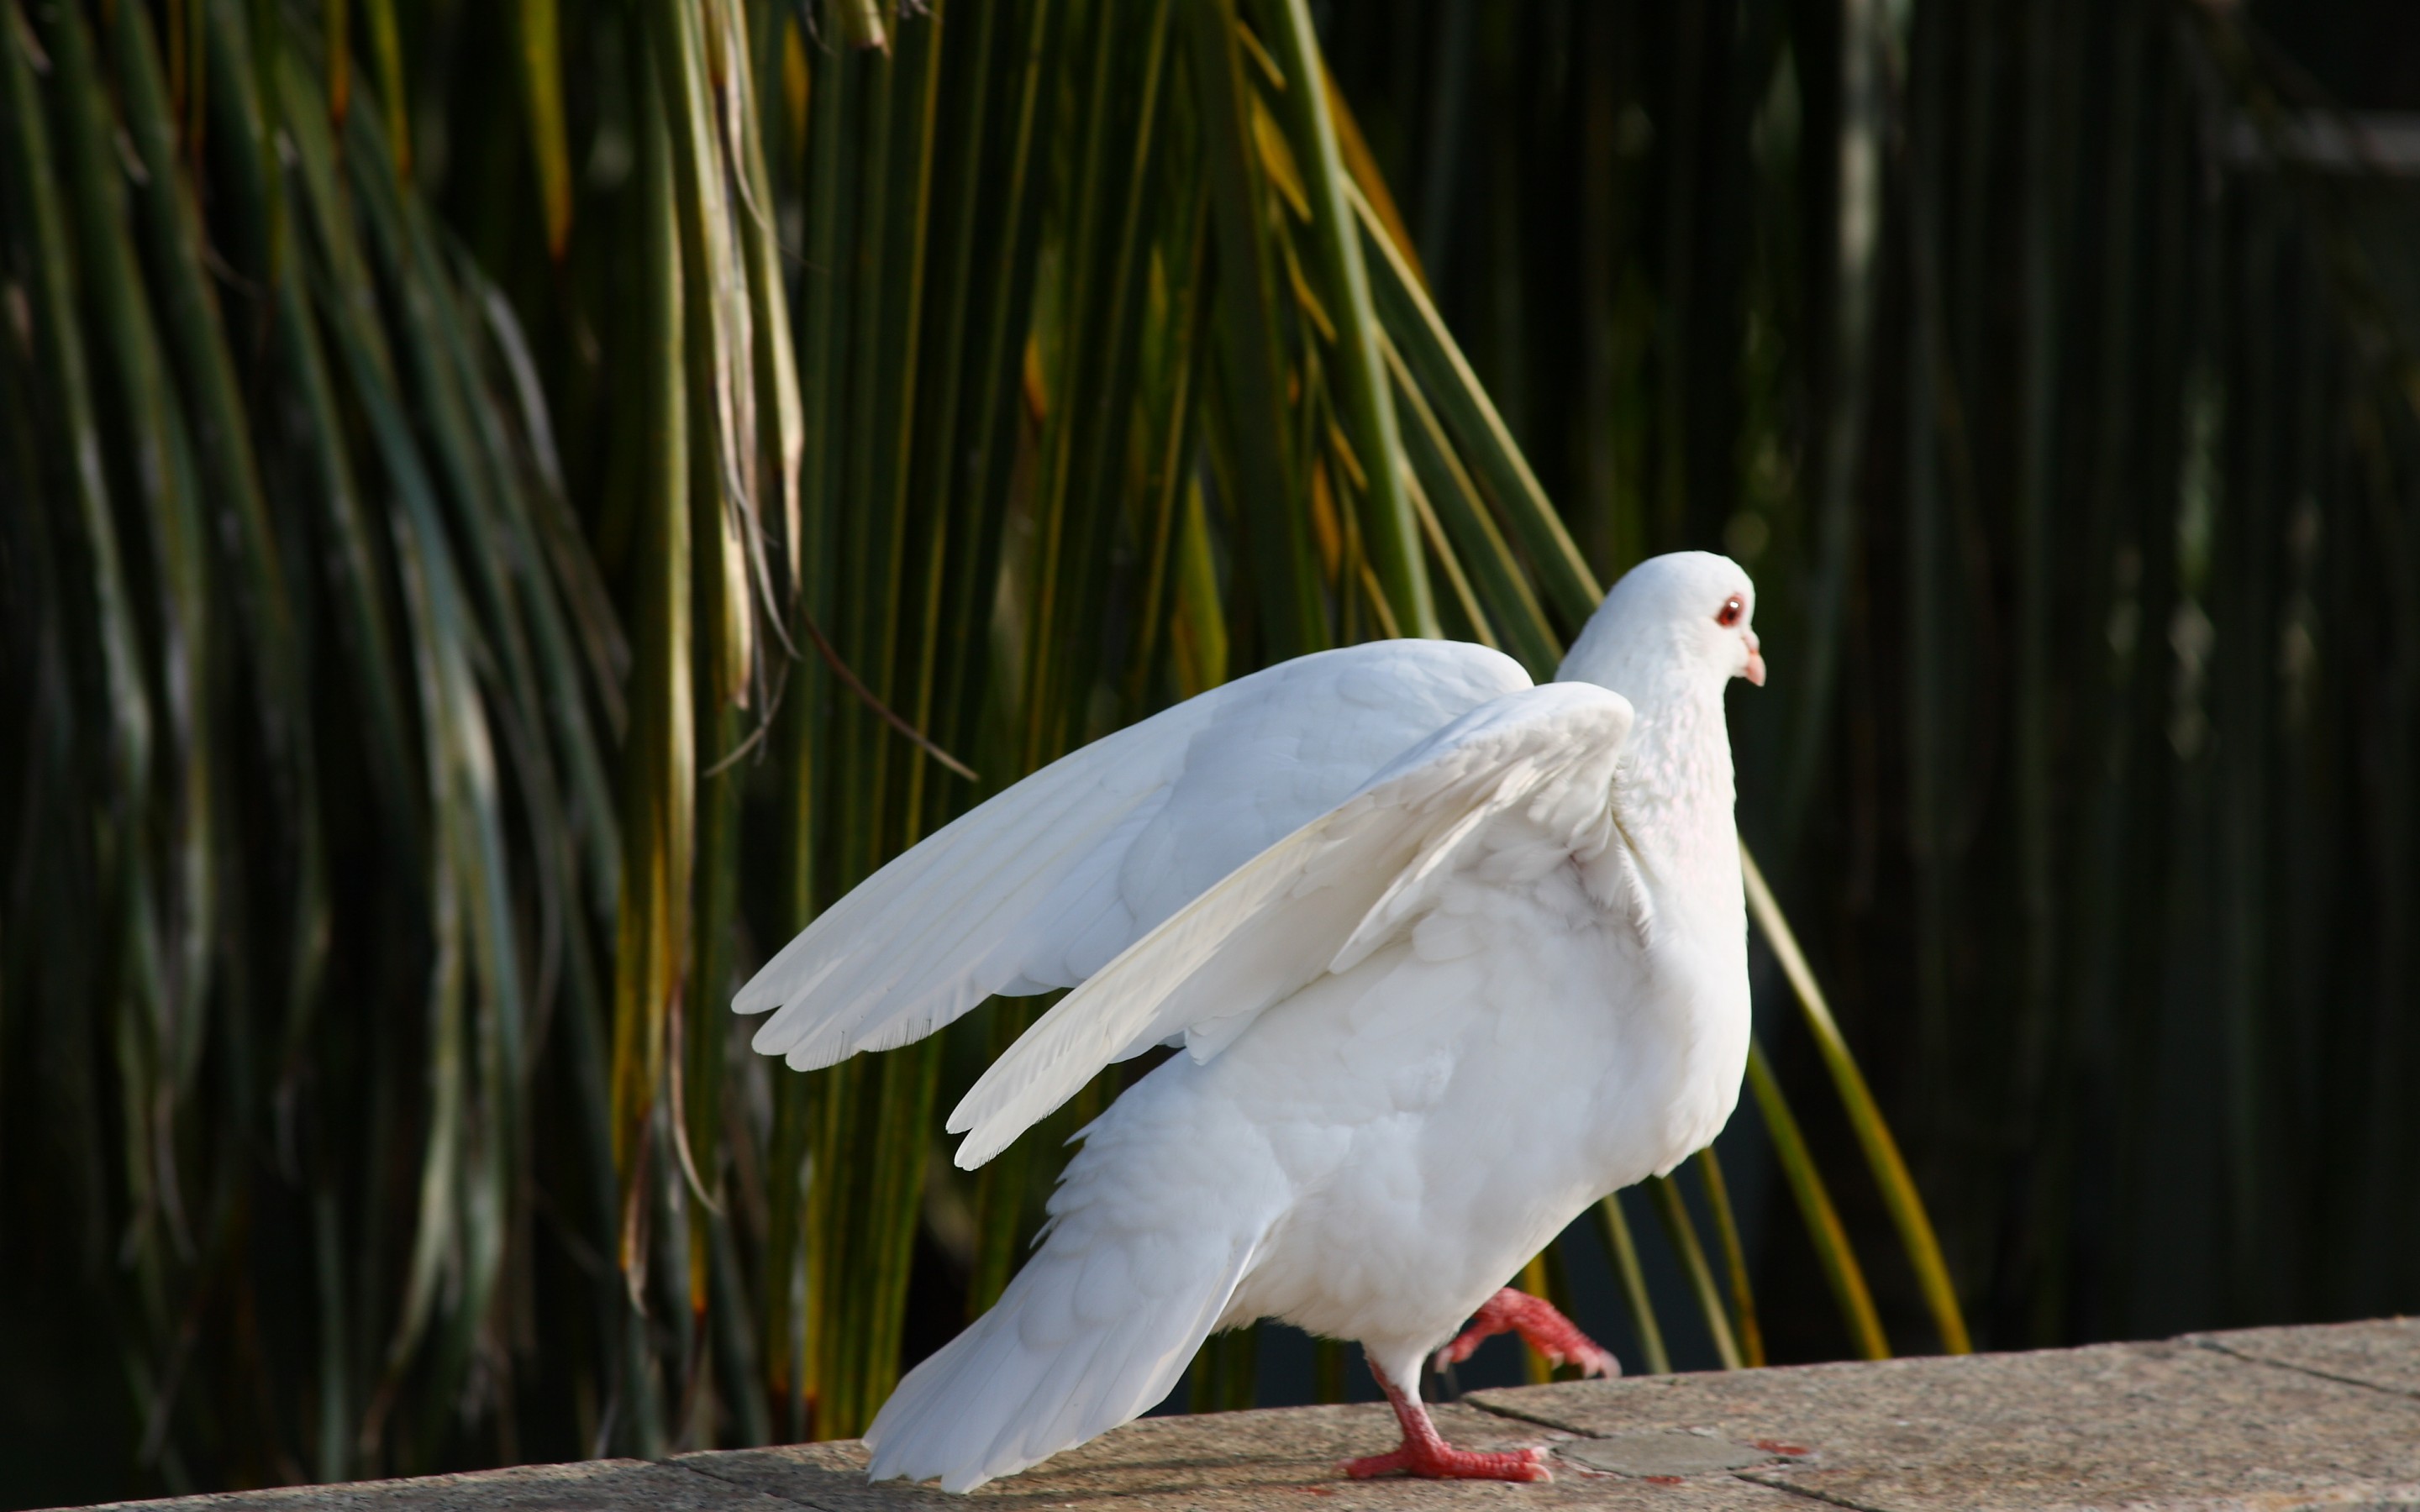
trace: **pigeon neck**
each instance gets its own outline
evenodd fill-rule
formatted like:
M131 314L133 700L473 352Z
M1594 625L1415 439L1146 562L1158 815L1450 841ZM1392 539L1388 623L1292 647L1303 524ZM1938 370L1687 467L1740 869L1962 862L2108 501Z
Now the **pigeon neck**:
M1624 693L1633 704L1635 718L1621 766L1626 779L1650 791L1638 794L1677 812L1702 810L1727 826L1732 822L1734 781L1725 712L1720 688L1667 687Z
M1614 618L1610 602L1582 635L1558 671L1558 679L1592 682L1619 693L1632 703L1634 719L1618 775L1616 803L1628 839L1664 891L1677 887L1692 898L1729 898L1732 908L1740 907L1733 772L1724 706L1729 679L1712 671L1701 656L1693 655L1672 624L1637 625Z
M1734 779L1721 687L1698 678L1691 687L1671 682L1621 690L1634 705L1635 720L1617 777L1617 808L1629 841L1666 896L1662 902L1694 912L1694 903L1739 909L1740 877L1734 813Z

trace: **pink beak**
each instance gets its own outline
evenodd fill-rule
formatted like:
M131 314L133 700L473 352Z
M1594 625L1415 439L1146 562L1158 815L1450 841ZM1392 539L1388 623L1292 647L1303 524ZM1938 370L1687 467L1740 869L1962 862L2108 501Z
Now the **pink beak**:
M1764 661L1761 654L1760 642L1753 631L1746 631L1745 637L1748 652L1748 657L1742 674L1754 686L1761 687L1766 681L1766 670Z

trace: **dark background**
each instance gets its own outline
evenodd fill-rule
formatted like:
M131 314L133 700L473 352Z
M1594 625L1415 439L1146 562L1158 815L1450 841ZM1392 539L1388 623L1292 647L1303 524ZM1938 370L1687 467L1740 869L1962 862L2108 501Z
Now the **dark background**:
M2420 111L2420 10L2402 0L2276 0L2242 8L2149 0L1338 0L1315 8L1338 82L1398 200L1435 297L1601 577L1656 549L1728 549L1758 577L1772 686L1734 696L1743 829L1775 880L1917 1174L1981 1348L2009 1349L2420 1309L2420 449L2412 351L2420 325L2420 157L2361 162L2305 150L2314 122ZM121 1348L70 1302L79 1235L34 1231L19 1206L0 1213L0 1506L35 1506L142 1490ZM1722 1139L1774 1360L1838 1359L1849 1345L1747 1109ZM1803 1095L1799 1103L1900 1351L1935 1348L1930 1321L1835 1105ZM920 1240L904 1356L936 1348L962 1316L964 1268L928 1233ZM1565 1245L1579 1320L1635 1366L1639 1357L1593 1232ZM1631 1209L1679 1367L1714 1363L1652 1222ZM1758 1023L1793 1088L1823 1086L1784 985L1758 953ZM1311 1399L1309 1342L1274 1328L1260 1340L1259 1401ZM485 255L483 173L461 141L436 202ZM1519 1379L1518 1351L1498 1340L1459 1376L1464 1386ZM11 1162L54 1149L0 1110Z
M1334 6L1335 68L1399 196L1443 309L1590 550L1727 548L1759 576L1773 686L1735 700L1745 836L1765 859L1916 1166L1981 1346L2003 1349L2409 1310L2420 1296L2412 947L2415 560L2409 367L2415 163L2358 177L2280 150L2299 122L2420 107L2420 11L2390 5L1917 5L1858 97L1838 62L1855 7L1503 5ZM1776 1359L1831 1358L1843 1340L1777 1190L1752 1242ZM1841 1192L1897 1339L1917 1348L1929 1329L1869 1186ZM1869 262L1843 272L1839 144L1869 129L1879 174ZM1812 1069L1770 963L1760 976L1760 1022L1787 1066ZM1835 1167L1854 1149L1827 1105L1812 1127ZM1720 1147L1741 1166L1762 1146L1735 1129ZM1590 1324L1621 1333L1609 1296Z

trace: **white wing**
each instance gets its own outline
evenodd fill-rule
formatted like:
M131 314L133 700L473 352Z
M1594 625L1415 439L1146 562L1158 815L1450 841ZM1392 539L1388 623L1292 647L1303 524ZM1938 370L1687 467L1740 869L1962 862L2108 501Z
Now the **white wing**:
M1523 689L1478 707L1388 764L1363 790L1254 857L1132 946L1037 1021L984 1075L950 1117L948 1129L968 1134L955 1158L961 1167L977 1167L1081 1088L1102 1067L1182 1032L1195 1058L1205 1061L1233 1041L1259 1014L1324 973L1346 971L1413 924L1496 817L1516 808L1579 865L1584 878L1616 880L1621 869L1591 865L1619 843L1614 818L1614 774L1632 722L1632 705L1609 689L1576 682Z
M753 1047L804 1070L919 1040L996 993L1027 994L1078 984L1236 867L1351 794L1388 760L1472 707L1529 683L1518 664L1493 650L1458 642L1394 640L1303 656L1217 688L1073 753L987 801L891 862L815 920L760 970L733 1001L742 1014L780 1009L756 1033Z

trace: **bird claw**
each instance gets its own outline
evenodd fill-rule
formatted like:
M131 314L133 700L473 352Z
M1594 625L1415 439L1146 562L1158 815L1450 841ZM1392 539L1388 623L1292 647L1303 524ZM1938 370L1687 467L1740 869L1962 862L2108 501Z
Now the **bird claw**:
M1544 1447L1495 1453L1457 1450L1445 1441L1415 1392L1408 1392L1391 1381L1373 1356L1371 1360L1372 1372L1396 1415L1403 1437L1398 1448L1388 1453L1344 1461L1339 1468L1347 1478L1364 1479L1402 1473L1417 1477L1531 1482L1551 1481Z
M1584 1378L1612 1378L1621 1376L1620 1363L1614 1355L1590 1342L1584 1341L1586 1348L1569 1358L1559 1353L1549 1353L1547 1357L1556 1365L1573 1364L1576 1365Z
M1591 1340L1547 1301L1506 1287L1488 1300L1463 1333L1436 1352L1434 1364L1439 1371L1468 1359L1482 1340L1506 1332L1516 1333L1553 1365L1575 1365L1585 1377L1617 1377L1621 1373L1618 1358Z
M1409 1443L1388 1453L1344 1461L1339 1468L1347 1478L1365 1479L1398 1473L1422 1478L1475 1479L1537 1483L1552 1481L1546 1463L1546 1451L1541 1446L1507 1452L1477 1452Z

